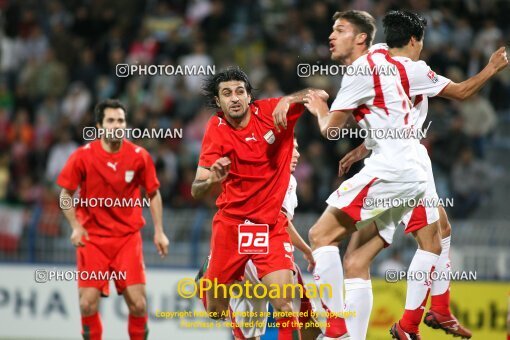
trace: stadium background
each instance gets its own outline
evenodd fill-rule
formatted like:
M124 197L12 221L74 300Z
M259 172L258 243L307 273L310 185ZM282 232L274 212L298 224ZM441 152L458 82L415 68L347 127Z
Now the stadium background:
M1 0L0 5L1 22L0 97L0 321L0 338L79 339L79 313L75 282L34 282L35 269L73 269L75 254L69 239L70 230L59 209L55 179L71 152L83 143L82 128L93 125L92 106L100 99L118 97L129 107L128 120L131 127L165 127L183 129L183 139L134 141L147 148L156 162L164 205L165 228L170 240L170 255L161 261L153 247L151 218L143 231L145 259L147 265L151 338L230 338L227 330L182 329L176 320L155 319L155 311L199 309L197 301L178 299L175 286L179 277L192 276L209 251L210 223L215 202L200 203L193 200L190 193L205 124L210 116L200 92L201 77L159 76L116 77L116 64L214 65L217 70L229 65L240 65L248 74L259 98L279 96L309 86L324 88L333 98L341 81L338 76L298 77L297 65L303 63L330 65L327 41L335 10L357 9L369 11L378 21L377 43L383 41L381 18L389 9L406 8L423 14L428 21L422 58L437 72L458 81L479 72L497 46L508 45L510 1L390 1L302 1L296 0L160 1L152 0L28 1ZM454 206L448 209L453 229L452 262L455 270L476 271L478 281L453 283L453 307L461 321L474 331L475 339L504 338L510 286L510 235L508 200L510 157L510 68L500 73L478 95L463 103L434 99L430 100L429 119L432 123L425 142L432 159L439 196L454 199ZM328 141L320 137L311 115L304 114L296 128L301 156L295 175L298 181L299 205L294 222L303 237L323 209L326 196L345 178L337 178L338 160L361 141L355 140ZM375 302L368 339L388 339L387 329L400 314L405 295L405 283L386 283L374 280ZM384 267L405 268L415 251L415 241L399 233L395 245L381 254L372 268L374 277L381 277ZM102 301L106 339L126 339L126 314L116 295ZM425 338L444 339L444 334L421 327ZM299 263L304 264L302 256L296 253ZM359 165L351 170L350 177L359 169Z

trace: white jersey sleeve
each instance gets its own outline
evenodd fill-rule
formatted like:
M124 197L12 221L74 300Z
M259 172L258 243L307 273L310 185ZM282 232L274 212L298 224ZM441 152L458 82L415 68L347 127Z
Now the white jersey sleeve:
M423 95L429 97L433 97L439 94L452 80L437 74L423 61L418 61L413 63L413 72L410 76L409 83L410 81L410 96L413 97L417 95Z
M373 80L372 76L367 74L363 75L349 75L345 74L342 79L341 86L329 111L338 111L353 110L357 108L361 105L374 98L375 94Z
M282 209L284 209L288 218L291 220L293 219L295 208L297 207L298 203L296 191L297 187L297 182L294 176L291 174L289 183L282 206Z

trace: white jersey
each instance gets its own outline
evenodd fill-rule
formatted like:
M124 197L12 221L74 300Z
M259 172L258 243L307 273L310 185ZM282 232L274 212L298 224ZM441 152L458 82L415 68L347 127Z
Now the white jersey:
M297 195L296 192L297 186L297 182L294 176L291 174L288 188L286 192L282 207L285 211L287 216L288 216L289 220L293 220L294 214L295 209L298 205Z
M386 58L397 67L405 93L410 99L412 104L411 113L411 121L414 128L418 129L422 129L428 112L428 97L433 97L439 94L452 80L437 74L423 61L414 61L407 57L400 56L388 57ZM371 47L369 51L373 53L382 52L385 56L389 47L385 44L376 44Z
M423 61L414 61L408 57L398 56L391 57L387 54L388 46L385 44L376 44L370 48L370 52L375 53L381 52L389 62L393 63L398 69L401 80L406 95L410 98L412 105L410 118L413 129L422 129L428 113L428 97L433 97L439 94L452 80L437 74ZM419 139L412 139L418 149L418 153L420 155L420 163L425 167L427 172L429 172L428 167L430 167L430 160L426 151L422 150L424 146L420 144ZM365 145L372 145L374 141L366 140ZM418 134L413 136L420 136Z
M383 132L411 129L412 123L410 116L410 101L404 90L394 65L387 60L383 53L369 53L358 58L351 66L356 70L382 70L378 72L364 72L364 74L344 75L341 86L336 98L331 107L331 111L342 110L353 110L353 114L361 128ZM378 138L374 136L373 141L366 146L373 152L371 156L365 160L365 166L359 173L391 182L423 182L427 180L427 173L420 164L419 157L413 141L408 138Z

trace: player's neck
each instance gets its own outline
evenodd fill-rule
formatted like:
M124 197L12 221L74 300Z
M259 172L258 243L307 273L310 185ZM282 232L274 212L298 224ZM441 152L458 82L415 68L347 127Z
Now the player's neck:
M388 51L391 57L402 57L411 58L410 52L407 48L403 47L404 48L390 48Z
M227 114L223 115L227 121L234 129L239 130L245 128L248 124L250 120L251 115L251 111L252 110L248 109L246 114L242 117L237 119L231 117Z
M350 65L360 57L365 54L368 53L368 48L365 48L367 47L363 45L363 47L358 49L359 48L354 48L354 49L350 56L345 59L344 62L345 65Z
M109 153L115 153L119 151L122 145L122 140L118 142L114 142L106 141L103 139L101 139L101 145L103 149L104 150Z

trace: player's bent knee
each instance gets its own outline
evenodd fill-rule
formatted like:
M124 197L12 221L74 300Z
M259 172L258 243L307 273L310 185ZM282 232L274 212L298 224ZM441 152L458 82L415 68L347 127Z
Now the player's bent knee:
M81 315L84 316L90 316L95 314L98 310L98 302L86 297L81 297L79 302Z
M351 254L346 254L344 257L343 263L345 275L346 278L352 278L365 277L369 271L370 263L366 261L366 260L359 256L355 256Z
M130 314L136 316L144 316L147 312L147 308L146 299L142 297L131 302L128 307L129 307Z
M317 224L316 224L310 229L308 234L310 243L313 249L317 249L317 248L325 246L334 245L336 241L327 236L329 235L323 233L319 225Z
M451 234L451 226L449 221L447 217L445 217L445 219L441 221L440 225L442 237L443 239Z

